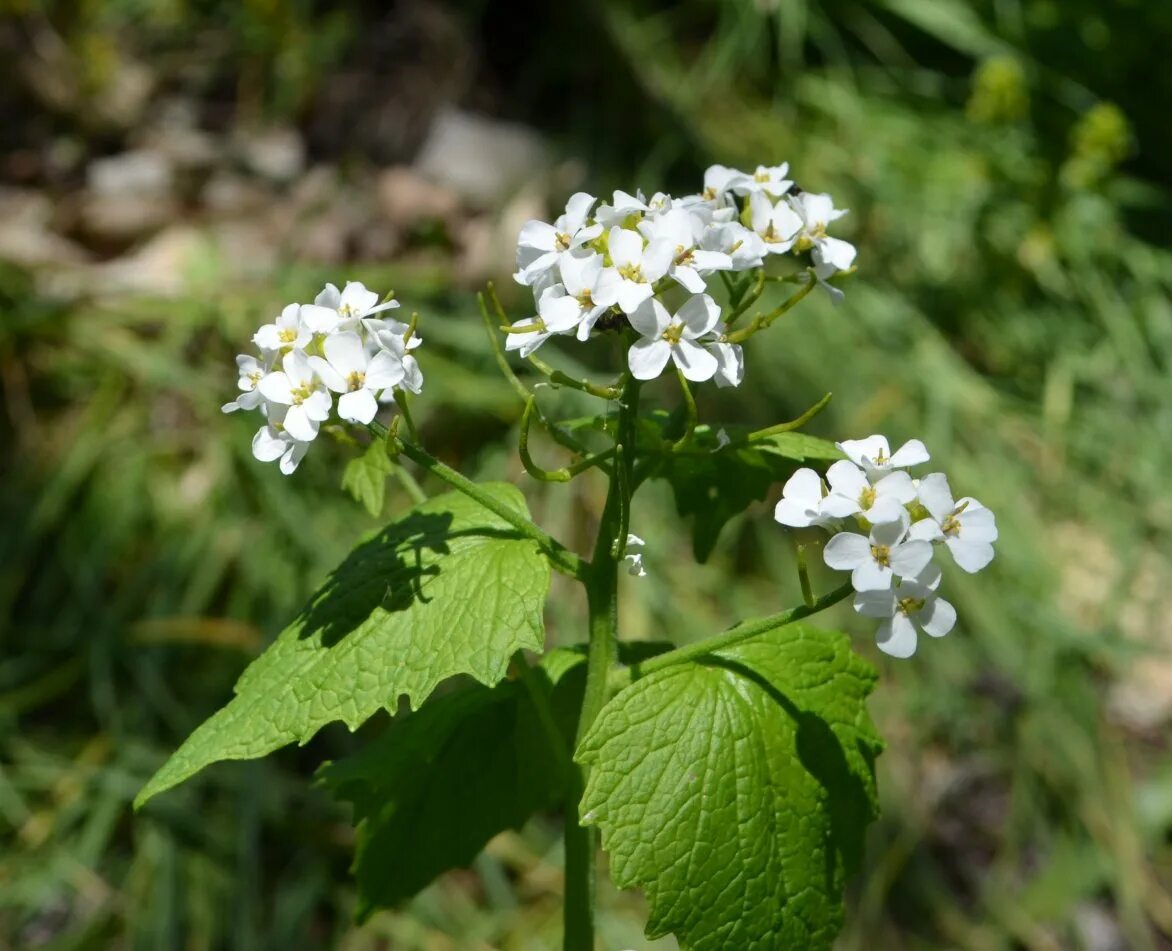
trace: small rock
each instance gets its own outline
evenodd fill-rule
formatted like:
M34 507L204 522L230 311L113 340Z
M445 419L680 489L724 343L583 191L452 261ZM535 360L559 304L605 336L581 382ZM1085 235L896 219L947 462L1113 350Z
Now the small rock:
M88 257L79 246L52 231L50 226L53 216L52 204L46 195L36 190L0 187L0 259L28 268L35 268L56 265L74 265L83 263Z
M287 183L297 177L305 167L306 156L304 142L297 131L289 128L276 127L262 130L242 130L236 137L236 147L241 159L247 168L259 175L277 183Z
M172 183L172 170L170 162L160 152L142 149L93 160L87 169L87 184L96 195L120 197L148 193L153 196L169 193Z
M200 201L207 211L216 216L230 217L255 214L273 203L273 194L267 187L253 179L225 170L216 173L206 182L200 194Z
M432 183L407 166L396 166L384 170L378 177L376 191L381 211L389 223L401 231L409 233L425 222L438 221L450 224L459 212L460 203L458 195L450 188Z
M518 187L548 173L549 159L543 140L534 130L518 124L503 122L451 109L438 112L415 163L419 172L434 182L452 189L471 204L484 208L499 206Z
M99 293L118 294L128 293L176 296L184 291L189 274L201 255L208 254L208 239L196 229L185 225L176 225L161 232L137 250L93 269L91 289Z
M517 236L524 223L532 218L545 219L547 207L538 189L534 187L521 189L499 214L481 216L465 223L461 229L462 251L458 266L459 280L467 286L478 286L488 279L501 280L512 274L515 267L515 252Z
M77 212L80 229L86 238L101 244L125 245L158 230L167 224L177 213L176 203L172 195L173 177L171 165L159 152L139 150L96 160L87 167L88 188L79 196Z

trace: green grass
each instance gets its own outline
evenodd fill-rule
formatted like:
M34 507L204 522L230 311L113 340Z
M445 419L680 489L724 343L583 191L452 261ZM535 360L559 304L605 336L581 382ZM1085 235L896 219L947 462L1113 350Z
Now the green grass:
M835 399L813 427L821 435L921 436L956 487L995 509L1003 537L994 566L977 579L948 573L962 623L907 663L884 659L846 608L833 613L882 672L872 709L889 747L878 763L883 808L852 896L842 947L1080 948L1079 920L1099 908L1116 923L1128 947L1155 948L1172 936L1172 765L1160 722L1149 731L1122 724L1108 701L1148 658L1167 651L1168 472L1172 467L1172 259L1143 235L1166 231L1169 203L1149 148L1140 181L1118 167L1132 141L1161 142L1150 124L1122 129L1093 94L1103 63L1078 76L1051 42L1042 3L885 3L790 4L805 17L762 18L755 5L687 3L665 12L608 2L594 23L627 71L651 126L623 126L641 166L594 168L596 186L682 184L707 159L747 163L787 156L803 187L840 196L861 257L842 308L815 297L749 346L747 384L736 393L702 391L701 416L764 425L795 416L828 389ZM0 485L0 945L64 948L549 947L556 943L561 879L557 816L496 840L472 872L447 875L407 907L352 926L347 816L309 783L316 765L361 741L339 728L260 763L222 765L132 817L130 798L182 737L229 696L235 676L373 521L337 489L350 448L323 438L291 480L250 459L251 421L218 412L232 390L231 358L261 318L340 274L285 267L262 287L233 285L213 255L193 270L183 299L56 302L39 297L27 274L0 273ZM592 475L558 487L528 481L512 448L521 407L493 370L472 297L453 291L448 261L431 259L341 274L391 288L423 313L425 396L415 403L429 449L472 474L521 484L540 523L581 549L603 498ZM651 482L631 528L648 539L648 579L623 579L624 636L685 641L800 600L790 545L763 503L727 528L709 565L696 565L667 487ZM643 948L640 898L603 889L602 946ZM579 640L584 604L559 579L547 615L552 642ZM1155 5L1138 4L1134 23L1108 22L1123 50L1160 20ZM562 391L542 394L552 411L584 412L590 399ZM1095 11L1080 2L1070 13L1071 48L1077 50ZM605 346L573 351L587 369L607 363ZM648 401L674 405L672 386L650 386ZM542 464L558 465L559 448L536 445Z

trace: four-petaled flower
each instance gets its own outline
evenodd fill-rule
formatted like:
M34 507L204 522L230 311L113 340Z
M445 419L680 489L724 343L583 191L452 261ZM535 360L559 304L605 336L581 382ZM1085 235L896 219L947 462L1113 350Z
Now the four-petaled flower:
M779 254L787 252L794 246L803 226L802 220L789 204L784 200L773 202L763 191L756 191L749 196L750 220L753 230L764 243L765 248L769 253Z
M633 376L640 380L650 380L658 377L670 358L688 380L696 382L711 379L719 367L718 359L696 339L713 330L720 317L720 309L709 295L694 295L672 316L658 299L649 299L629 317L631 324L643 337L628 350L628 366Z
M694 294L703 293L707 287L703 275L732 268L732 261L729 255L721 251L710 250L698 247L703 225L684 208L673 209L654 219L641 222L639 229L650 242L664 241L673 249L668 274L688 291Z
M665 240L646 242L640 233L614 226L609 233L608 250L612 263L599 278L593 298L595 303L607 307L617 304L624 313L630 315L645 301L652 297L655 283L666 274L672 262L672 246Z
M768 167L759 165L752 175L746 175L733 186L738 194L750 194L756 192L763 192L775 198L783 196L792 187L793 182L785 177L789 170L788 162L780 165Z
M916 576L927 566L932 556L932 545L926 541L908 538L909 518L905 511L896 521L872 526L869 537L845 531L836 535L827 543L823 553L825 564L837 570L848 570L852 572L851 582L856 591L882 590L891 587L894 577L907 578Z
M368 353L357 333L343 332L327 337L323 345L324 358L315 356L308 357L309 364L329 389L341 395L338 400L338 416L344 420L364 424L371 422L378 410L376 394L401 382L405 374L402 363L395 354L385 349L378 350L373 356Z
M782 497L776 505L774 512L775 520L784 525L799 528L830 525L836 519L824 510L823 505L825 498L823 482L817 472L809 468L800 468L788 479L783 488Z
M304 353L294 350L285 355L282 362L282 370L271 372L258 385L265 399L288 407L283 423L285 429L293 439L304 442L312 441L316 437L320 423L328 419L332 404L331 396Z
M874 480L895 469L902 469L929 461L930 457L923 443L918 439L909 440L892 454L887 438L881 435L873 435L859 440L848 440L836 444L852 463L860 467Z
M843 517L860 514L871 524L881 524L898 521L905 511L904 506L916 499L916 490L911 478L905 471L893 471L872 483L863 470L850 461L840 460L832 465L826 473L830 491L823 505L823 510L832 516Z
M271 323L262 325L253 336L253 341L262 351L287 352L292 349L304 349L312 339L314 331L303 322L301 304L294 303L286 306L278 317Z
M851 267L856 255L856 249L846 241L828 236L825 230L830 223L847 214L846 210L836 209L829 195L804 192L797 195L791 195L786 197L799 219L800 229L795 245L798 251L812 250L812 255L815 265L826 264L837 270L845 270Z
M952 604L938 596L936 591L940 578L940 568L929 564L918 577L902 579L898 586L885 590L870 590L856 593L853 607L861 615L882 620L876 634L877 646L886 653L897 658L907 658L914 654L917 644L917 628L932 637L942 637L951 631L958 617Z
M587 193L579 192L571 196L564 212L552 225L538 220L530 220L523 225L518 241L518 270L514 278L522 285L533 285L556 264L560 255L578 248L601 235L603 229L601 224L587 224L591 209L596 199Z
M346 282L341 292L333 283L328 283L316 297L313 305L302 305L301 316L304 323L313 332L319 334L332 334L338 331L351 331L356 329L359 321L381 312L399 307L398 301L390 300L380 303L377 293L369 290L360 282Z
M957 565L967 572L974 573L988 565L994 556L993 542L998 539L994 513L970 496L955 502L947 479L943 473L932 473L919 481L918 498L931 517L915 522L911 530L912 537L930 542L942 542L948 549Z
M241 392L234 400L222 406L222 412L229 413L239 410L253 410L262 404L263 397L258 387L271 368L272 360L268 358L263 362L251 355L238 355L236 359L238 371L238 387Z

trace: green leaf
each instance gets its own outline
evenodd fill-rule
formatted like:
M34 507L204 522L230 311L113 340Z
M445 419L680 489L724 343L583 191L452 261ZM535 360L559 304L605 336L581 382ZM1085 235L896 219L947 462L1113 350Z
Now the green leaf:
M621 887L644 887L650 904L649 938L674 932L684 946L691 949L829 948L842 920L841 893L846 875L858 867L865 827L878 813L873 762L882 747L863 703L875 680L873 669L852 652L846 636L801 625L792 625L694 662L681 663L649 675L621 691L604 708L576 754L591 770L581 806L582 822L599 825L615 882Z
M679 514L693 517L693 548L696 559L703 562L709 557L725 524L754 502L764 500L775 482L786 480L801 463L844 458L832 442L802 433L783 433L750 443L744 442L749 432L740 428L728 427L726 433L730 442L722 447L718 441L717 429L705 426L697 429L692 445L686 453L666 456L664 465L656 472L656 476L671 482Z
M378 517L382 511L385 499L386 478L392 473L392 464L382 440L375 439L362 455L349 461L343 473L342 487L374 517Z
M464 673L488 685L503 679L511 655L518 649L540 650L543 642L542 608L551 568L534 541L519 536L510 525L465 496L450 492L416 507L359 547L339 566L290 627L242 674L230 703L199 727L138 794L137 806L218 760L257 758L293 741L305 743L325 724L341 719L352 731L379 709L395 710L401 695L416 706L445 678ZM483 487L502 502L527 516L524 499L513 485L496 484Z
M549 651L530 673L530 684L511 679L492 688L472 683L456 691L429 699L418 712L397 717L383 734L354 755L321 768L319 779L337 798L352 803L358 830L354 872L358 887L359 915L403 902L445 870L468 865L490 839L506 829L520 828L533 813L560 806L565 795L567 771L585 686L585 647ZM671 649L672 644L637 642L620 645L620 662L631 664ZM538 691L541 707L535 703L531 691Z
M552 651L530 673L530 685L511 680L490 688L477 684L428 700L418 712L397 718L380 737L350 758L324 766L318 776L337 798L351 802L359 825L353 870L357 881L360 917L410 898L443 871L467 865L493 836L509 828L520 828L533 813L558 806L565 795L569 751L573 743L574 719L544 719L542 710L556 709L577 713L585 678L565 676L585 664L585 655L571 650ZM539 692L543 707L535 705L531 690ZM555 701L555 691L568 695Z

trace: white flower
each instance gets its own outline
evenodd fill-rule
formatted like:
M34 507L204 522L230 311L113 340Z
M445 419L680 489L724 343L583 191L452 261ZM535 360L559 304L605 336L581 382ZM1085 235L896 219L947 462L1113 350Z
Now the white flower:
M525 223L519 234L517 258L518 271L514 276L516 281L523 285L532 285L558 263L559 256L564 252L573 250L601 235L603 229L601 224L587 225L591 209L596 199L587 193L579 192L571 196L562 215L558 217L553 225L537 220L531 220Z
M740 195L763 192L776 198L783 196L792 186L793 182L785 177L789 170L788 162L780 165L769 167L759 165L751 176L747 175L734 185L734 190Z
M717 360L717 369L714 379L718 388L736 387L740 385L744 376L744 361L743 350L740 345L717 339L704 344Z
M595 323L607 308L594 299L604 271L602 255L590 254L580 257L568 253L562 255L558 267L563 281L543 291L538 300L538 314L545 323L546 329L552 333L561 333L576 327L578 339L587 340Z
M892 454L887 438L877 434L858 440L848 440L836 444L839 449L846 454L850 461L859 466L874 480L895 469L901 469L927 462L931 458L921 440L910 440Z
M722 206L728 203L728 193L741 186L750 178L745 173L739 170L714 163L705 171L703 192L697 197L702 201Z
M736 221L708 226L701 236L701 246L707 250L718 251L729 256L732 271L742 271L762 266L764 256L767 252L765 241L755 232Z
M713 329L720 317L720 309L709 295L693 295L673 317L658 299L649 299L629 317L631 324L643 337L628 350L628 365L633 376L641 381L658 378L670 358L687 379L696 382L710 379L718 370L718 359L696 340Z
M403 365L396 355L382 348L371 357L357 333L341 332L327 337L323 344L324 359L316 356L309 357L308 362L328 388L341 395L338 401L338 414L341 419L365 425L372 421L378 410L376 394L401 382L405 374Z
M241 392L236 399L222 406L222 412L229 413L242 409L247 410L256 409L262 403L263 397L259 389L259 384L271 368L272 359L262 362L251 355L237 355L236 360L239 375L238 387Z
M897 587L888 590L859 592L855 595L854 609L863 616L882 619L876 634L877 644L882 651L899 659L913 656L917 645L917 628L933 637L942 637L951 631L956 621L956 611L951 603L939 597L935 591L940 579L940 568L930 564L918 578L904 578Z
M328 418L332 404L330 395L310 364L306 355L298 351L291 351L284 356L282 363L283 370L270 373L258 384L262 394L269 401L289 407L284 419L285 428L293 439L304 442L312 441L316 437L320 423Z
M830 492L823 505L824 510L838 518L860 514L872 524L882 524L897 521L905 515L904 505L916 499L916 490L909 475L902 471L891 472L872 484L863 470L849 460L839 460L826 471Z
M763 192L758 191L750 194L750 218L753 231L760 237L769 253L785 253L791 249L802 230L803 221L784 199L775 203Z
M597 209L596 216L598 223L604 227L609 228L622 225L629 216L634 215L641 216L649 211L649 207L641 193L636 196L621 190L614 190L611 204L603 204Z
M782 497L775 507L774 517L780 524L800 528L815 526L824 526L833 522L834 518L823 510L824 490L822 481L817 472L809 468L799 468L784 485Z
M313 331L303 323L301 312L301 304L294 303L286 306L273 322L261 326L251 339L261 350L274 351L286 351L290 349L304 349L312 339Z
M404 376L397 386L415 394L420 394L423 383L423 377L417 361L410 352L422 344L422 339L416 331L409 340L405 336L410 329L409 325L393 319L369 319L362 322L378 346L391 352L403 366ZM388 395L384 393L383 400Z
M726 253L697 247L704 224L685 208L675 208L656 218L641 221L639 229L650 242L663 241L673 250L668 274L692 294L703 293L706 289L706 282L701 275L732 268L732 260Z
M614 266L605 270L599 279L593 299L595 303L607 307L617 304L628 316L653 294L653 284L666 274L672 262L672 246L665 241L645 242L640 233L614 226L609 233L608 250Z
M264 462L280 460L279 467L283 474L290 475L295 471L308 450L309 442L293 439L283 427L288 407L277 404L269 404L265 410L268 422L257 431L252 442L252 452L255 459Z
M369 290L360 282L347 282L341 292L333 283L327 283L324 289L316 296L314 304L301 306L301 317L306 326L316 334L331 334L340 330L355 330L362 319L383 311L399 307L399 303L393 300L380 303L377 293Z
M932 517L916 522L911 529L911 537L931 542L942 542L950 551L956 564L967 572L974 573L988 565L994 556L993 542L998 539L994 513L970 496L955 502L946 476L942 473L934 473L921 478L918 488L918 499Z
M825 232L829 224L846 214L846 210L836 209L829 195L803 192L797 195L788 196L788 201L800 219L801 227L796 244L798 251L812 250L815 264L828 264L838 271L850 268L857 254L854 246L843 240L830 237Z
M628 573L633 576L642 577L646 575L643 559L644 540L633 533L628 533L623 559L629 562L628 567Z
M505 346L507 351L520 351L521 357L527 357L536 350L553 335L566 333L574 330L578 322L578 315L565 312L551 311L546 302L555 303L559 300L573 300L565 297L563 285L556 285L543 293L541 306L550 315L548 319L544 316L540 318L529 318L518 321L512 326L516 329L507 335ZM533 332L516 332L516 330L532 326ZM562 297L549 297L554 291L561 291Z
M833 569L853 571L851 581L855 591L882 590L890 587L894 576L905 578L917 576L927 565L932 557L932 544L922 540L904 540L910 524L906 511L897 521L873 526L869 538L855 533L845 532L835 535L827 544L823 553L825 563Z

